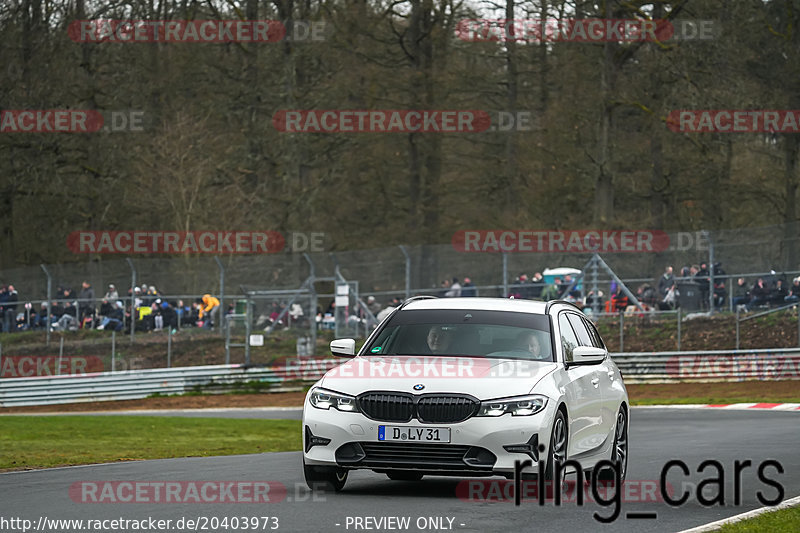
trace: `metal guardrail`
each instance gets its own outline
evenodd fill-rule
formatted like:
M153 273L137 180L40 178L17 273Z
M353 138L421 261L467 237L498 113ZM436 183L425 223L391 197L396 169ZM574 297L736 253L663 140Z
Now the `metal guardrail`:
M335 360L315 360L300 364L277 367L247 367L243 365L220 365L163 369L150 369L112 373L108 372L75 376L70 375L5 379L0 380L0 407L56 404L82 402L139 399L155 394L183 394L201 388L205 390L226 389L252 381L262 382L277 385L292 381L313 382L320 378L326 371L343 362Z
M777 380L800 379L800 348L785 349L721 350L709 351L649 352L631 352L610 354L622 373L627 384L647 383L705 382L716 381Z
M181 394L200 389L208 391L221 391L252 381L268 383L279 386L287 382L311 383L317 380L328 370L341 364L341 359L310 360L278 367L262 367L238 365L221 365L164 369L154 369L72 376L67 375L8 379L0 380L0 407L20 406L115 400L138 399L155 394ZM628 384L725 381L800 379L800 348L787 349L619 353L611 354Z

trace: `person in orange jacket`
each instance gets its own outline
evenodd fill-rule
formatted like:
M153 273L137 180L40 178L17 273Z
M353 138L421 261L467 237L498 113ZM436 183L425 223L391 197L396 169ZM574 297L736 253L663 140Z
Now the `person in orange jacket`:
M203 327L209 328L213 328L217 318L218 318L219 314L220 301L209 294L205 294L202 298L202 305L199 312L199 318L204 321Z

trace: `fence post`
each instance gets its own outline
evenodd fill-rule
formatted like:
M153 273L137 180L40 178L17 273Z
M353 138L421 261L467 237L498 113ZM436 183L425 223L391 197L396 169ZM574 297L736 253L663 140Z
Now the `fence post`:
M112 328L112 338L111 365L111 372L114 373L115 371L115 363L116 355L115 357L116 337L116 330Z
M310 329L311 345L308 354L311 356L315 355L317 335L317 325L316 321L317 309L317 295L315 285L316 280L315 265L308 253L302 253L309 266L310 271L308 280L310 295L310 306L311 312Z
M796 308L798 315L798 347L800 347L800 304L799 302L796 306Z
M740 309L738 305L736 308L736 314L735 318L736 322L736 342L735 349L738 350L740 346L740 320L739 322Z
M620 352L624 352L624 314L621 310L619 313L620 327Z
M714 246L710 231L705 231L709 244L709 293L709 316L713 315L714 311L715 296L714 277Z
M167 364L167 368L171 368L171 352L172 346L171 348L172 342L172 328L168 328L168 343Z
M59 353L57 369L57 375L61 375L61 367L63 354L64 340L63 332L60 337L60 342Z
M505 298L509 297L508 269L508 257L507 253L503 253L502 256L503 278L503 291L504 289L503 297Z
M2 379L2 345L0 342L0 379Z
M405 299L411 298L410 297L411 271L411 260L406 248L404 245L398 245L405 257ZM316 312L314 312L314 317L316 317Z
M130 327L130 344L134 344L134 334L136 319L136 314L137 310L135 308L135 290L137 279L137 273L134 264L130 258L125 258L131 270L131 289L130 312L130 318L131 322Z
M227 315L224 316L225 324L225 336L226 334L225 341L225 364L228 365L230 364L230 326L231 318Z
M681 322L682 316L682 311L680 307L677 310L677 351L681 351L681 338L682 332L681 328L682 326Z
M46 325L46 346L50 346L51 330L51 316L52 294L52 277L46 266L44 264L40 264L41 269L43 270L47 278L47 315L45 323Z
M223 265L218 256L214 257L219 269L219 283L220 287L219 290L220 295L219 299L220 303L220 313L223 317L226 313L225 302L225 269ZM220 333L224 337L225 334L221 327Z
M250 349L251 320L251 300L249 295L246 302L245 323L245 364L249 366L251 364Z

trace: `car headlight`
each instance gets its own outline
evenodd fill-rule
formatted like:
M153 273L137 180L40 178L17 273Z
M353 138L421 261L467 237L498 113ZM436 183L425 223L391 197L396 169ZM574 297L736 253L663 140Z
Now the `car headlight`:
M319 409L323 409L327 410L332 407L340 411L349 412L359 412L355 397L321 388L317 387L312 390L309 399L311 405Z
M496 417L509 413L513 416L529 416L537 413L544 409L547 402L547 397L538 395L528 395L482 401L477 416Z

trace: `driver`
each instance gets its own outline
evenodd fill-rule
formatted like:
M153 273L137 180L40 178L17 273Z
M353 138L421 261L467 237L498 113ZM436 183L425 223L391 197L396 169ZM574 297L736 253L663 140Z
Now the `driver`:
M452 328L437 325L430 328L426 339L428 347L433 354L446 354L453 342L454 332Z
M527 331L519 334L517 341L520 350L530 352L534 359L538 359L542 358L544 354L542 349L541 342L537 334L533 332Z

